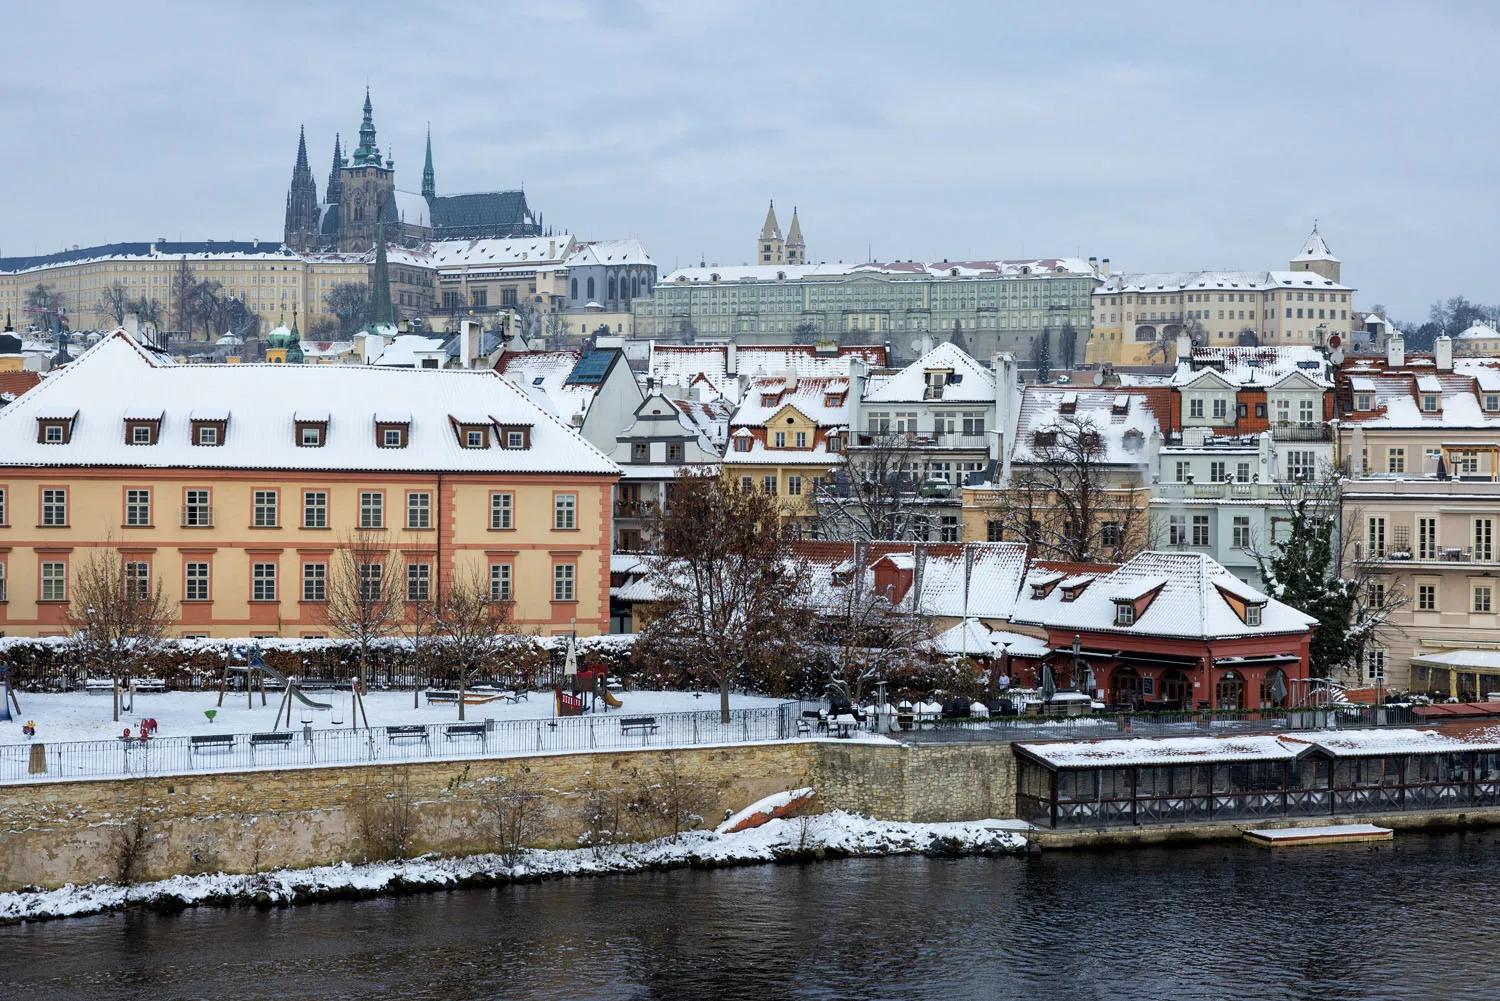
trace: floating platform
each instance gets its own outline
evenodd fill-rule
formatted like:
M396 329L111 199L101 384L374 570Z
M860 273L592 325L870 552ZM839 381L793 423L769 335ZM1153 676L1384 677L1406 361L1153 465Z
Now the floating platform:
M1393 830L1369 824L1348 824L1342 825L1273 829L1245 830L1244 839L1252 843L1272 848L1388 841L1393 839Z

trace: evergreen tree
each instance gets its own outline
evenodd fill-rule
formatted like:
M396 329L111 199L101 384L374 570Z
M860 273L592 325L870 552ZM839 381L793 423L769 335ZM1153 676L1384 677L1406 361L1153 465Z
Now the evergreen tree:
M1051 358L1050 329L1044 329L1036 344L1035 353L1035 365L1037 381L1044 384L1050 380L1052 363Z

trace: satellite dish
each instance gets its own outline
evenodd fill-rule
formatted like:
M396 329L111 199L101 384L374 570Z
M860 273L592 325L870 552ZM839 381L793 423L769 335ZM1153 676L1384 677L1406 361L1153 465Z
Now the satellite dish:
M1345 357L1344 353L1341 348L1335 346L1333 350L1329 353L1329 361L1335 366L1341 365Z
M1103 372L1099 371L1094 373L1092 380L1094 386L1103 386L1104 377Z

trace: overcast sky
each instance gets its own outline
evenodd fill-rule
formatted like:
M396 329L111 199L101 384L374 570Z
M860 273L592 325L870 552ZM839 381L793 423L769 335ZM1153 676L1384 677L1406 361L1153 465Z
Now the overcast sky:
M786 225L796 204L812 260L1110 256L1115 270L1285 267L1316 219L1364 308L1384 302L1398 318L1423 319L1431 299L1456 294L1497 302L1497 15L1492 4L1169 5L848 3L588 3L569 0L498 4L216 2L211 4L24 4L6 13L8 67L1 78L0 255L13 256L120 240L279 237L299 124L307 125L310 159L322 195L335 131L354 138L368 79L381 148L395 154L398 187L419 189L425 123L432 126L439 193L521 186L548 224L586 238L638 236L660 265L748 261L770 197Z

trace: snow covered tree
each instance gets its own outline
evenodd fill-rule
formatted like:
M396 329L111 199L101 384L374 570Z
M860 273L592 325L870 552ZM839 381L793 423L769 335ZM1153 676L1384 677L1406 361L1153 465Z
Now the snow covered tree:
M829 693L859 706L872 686L883 679L889 681L908 670L931 639L930 622L921 614L909 614L895 606L891 595L878 592L867 577L868 546L856 544L852 570L843 581L835 584L831 594L820 596L815 636L831 663L828 684Z
M1406 604L1404 590L1379 571L1377 562L1352 557L1348 551L1357 535L1358 511L1345 511L1340 519L1340 478L1330 469L1319 477L1279 487L1285 536L1252 551L1271 596L1319 620L1309 646L1312 676L1331 679L1358 675L1366 650L1377 646L1382 635L1393 629L1391 615Z
M120 719L119 689L122 683L127 685L132 674L146 667L152 659L167 648L167 632L174 622L173 605L165 598L161 579L151 577L149 563L127 559L107 541L74 564L66 617L71 630L71 653L85 669L114 679L113 720Z
M458 718L464 721L467 688L480 672L496 665L516 638L511 619L512 601L491 600L489 574L474 567L469 573L455 573L453 581L430 603L432 626L428 640L434 660L443 670L456 672L459 682Z
M1034 353L1034 365L1038 383L1046 384L1050 379L1052 362L1051 349L1051 333L1050 328L1045 328L1036 342Z
M641 632L635 650L645 662L686 669L718 686L722 721L729 722L729 689L756 675L767 675L781 660L796 656L801 633L797 601L804 576L789 547L790 533L780 525L780 511L775 499L755 490L738 491L725 476L682 476L676 481L671 510L659 516L653 531L660 545L650 577L659 599L653 616Z
M380 532L375 530L358 530L351 534L335 552L327 570L325 600L321 607L321 619L329 628L359 644L358 679L361 691L365 691L370 650L373 643L397 628L402 610L399 574L401 564L397 554Z

